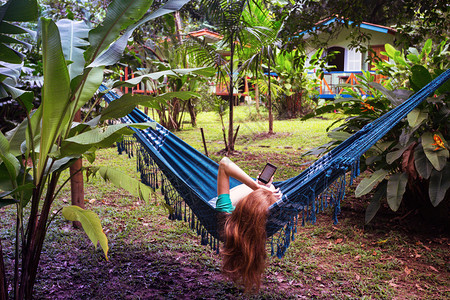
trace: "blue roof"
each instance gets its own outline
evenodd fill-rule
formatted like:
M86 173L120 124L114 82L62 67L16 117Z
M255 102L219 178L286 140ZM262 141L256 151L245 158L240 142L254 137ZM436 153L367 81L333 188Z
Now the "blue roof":
M358 26L361 28L378 32L385 33L389 33L389 28L388 28L384 26L363 22ZM325 25L325 26L335 22L342 22L344 21L340 18L332 18L323 22L319 23L320 26ZM294 37L298 37L309 32L314 31L319 27L315 26L310 30L304 31L300 33L296 36ZM355 23L352 20L347 23L351 24Z

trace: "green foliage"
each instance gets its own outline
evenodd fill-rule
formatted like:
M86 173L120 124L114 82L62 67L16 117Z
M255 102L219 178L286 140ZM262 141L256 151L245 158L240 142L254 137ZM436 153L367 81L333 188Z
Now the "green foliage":
M142 128L155 125L151 123L131 125L116 125L104 126L103 121L121 116L137 103L136 99L125 99L90 121L78 123L73 121L77 111L93 98L103 80L103 67L117 63L130 35L140 24L175 10L185 4L186 0L171 0L162 8L142 18L152 2L146 1L135 1L117 0L112 3L102 24L90 30L84 23L70 20L61 20L57 23L43 17L40 21L44 83L39 106L33 111L29 94L15 88L14 82L20 75L20 66L14 69L9 63L20 63L22 56L17 52L15 57L7 53L1 56L0 82L2 95L17 99L26 110L26 117L20 125L6 134L0 133L0 206L15 205L17 210L15 271L14 286L15 299L31 298L41 251L48 226L51 221L49 217L52 205L62 187L57 186L62 171L69 167L78 159L84 156L92 162L95 158L95 150L105 148L122 139L123 135L134 132L127 126ZM37 1L10 0L0 8L1 25L0 37L10 33L25 33L20 27L5 21L33 21L37 16ZM99 241L106 257L108 249L107 239L96 214L76 207L65 207L62 214L70 220L79 220L95 247ZM108 168L95 169L106 179L125 188L136 195L148 200L150 190L137 181ZM0 278L5 278L5 268L0 263ZM12 39L2 39L2 46L7 47L4 43L12 43ZM146 103L151 106L152 98L147 98ZM7 299L7 290L0 297ZM162 99L169 98L168 94L158 97ZM192 97L189 93L179 97Z
M274 61L273 70L277 75L276 85L280 87L279 96L275 104L280 116L291 118L307 114L314 108L315 104L311 99L318 95L317 87L319 83L317 79L325 65L326 61L322 58L323 49L317 50L308 61L308 57L304 50L296 49L292 51L282 51L277 49L274 54ZM307 73L315 69L319 71L313 74L313 78ZM261 88L262 92L265 89Z
M368 169L374 173L362 180L356 189L356 196L361 196L375 190L374 196L366 212L366 223L371 220L380 206L380 200L385 199L392 210L397 211L403 201L410 205L416 201L415 197L426 196L434 207L438 206L444 199L448 199L448 190L450 186L450 177L446 177L449 171L449 157L448 142L450 138L450 82L448 81L434 93L434 95L423 102L365 154L361 161L362 170ZM391 60L377 62L378 71L387 77L382 85L374 82L374 76L368 72L364 72L362 76L358 76L359 86L345 88L346 92L351 98L336 99L333 103L324 105L317 110L317 114L337 110L343 112L346 116L343 124L329 134L333 141L327 150L344 140L338 135L355 133L365 125L403 102L413 93L420 89L450 66L447 58L449 54L447 39L434 47L429 39L420 51L412 47L406 52L397 50L390 45L386 45L386 50L383 54L388 56Z
M104 252L106 258L107 260L108 245L108 241L106 236L102 229L101 223L99 217L93 212L88 210L84 210L78 206L71 205L73 206L67 206L62 209L62 213L65 218L71 221L78 221L81 223L84 230L96 248L97 248L97 243L99 242Z

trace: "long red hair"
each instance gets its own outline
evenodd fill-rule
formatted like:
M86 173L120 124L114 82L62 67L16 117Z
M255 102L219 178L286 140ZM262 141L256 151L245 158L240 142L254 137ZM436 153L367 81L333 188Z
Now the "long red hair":
M242 282L246 291L250 291L254 288L259 289L261 282L261 276L264 271L266 262L266 224L269 206L277 201L272 192L262 189L257 189L238 202L234 211L227 218L224 225L223 235L224 243L222 250L223 259L222 268L225 275L237 283Z

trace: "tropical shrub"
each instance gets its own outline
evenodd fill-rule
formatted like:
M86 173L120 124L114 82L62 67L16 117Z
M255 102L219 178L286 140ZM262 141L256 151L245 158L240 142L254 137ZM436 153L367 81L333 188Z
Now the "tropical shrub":
M406 205L428 209L427 206L439 207L438 214L448 218L450 178L449 140L450 136L450 82L446 82L435 94L424 101L384 137L373 146L361 159L361 169L371 171L370 176L362 180L357 187L355 193L357 197L373 192L373 196L366 212L366 223L370 222L380 207L381 201L385 199L392 210L397 212L402 202ZM377 62L378 72L387 77L383 84L375 83L373 74L366 72L358 78L359 84L352 87L345 87L345 92L351 98L341 98L328 105L324 105L317 110L317 114L338 110L344 114L345 118L336 122L343 122L340 126L327 134L332 138L332 142L319 149L315 149L316 153L327 151L367 124L403 102L413 93L419 90L449 67L448 54L449 56L447 39L433 49L431 40L427 40L421 51L411 47L407 52L399 51L387 43L385 53L391 60Z
M17 77L21 75L22 55L10 45L19 42L8 34L20 34L29 32L15 22L34 21L37 17L37 2L32 0L9 0L0 9L0 35L1 39L0 72L1 97L10 97L18 101L27 115L24 121L6 134L0 133L0 207L15 205L17 216L15 227L15 253L4 256L0 240L0 299L8 299L7 273L13 273L12 288L15 299L31 299L37 271L47 229L51 220L52 206L61 189L59 182L61 173L82 156L93 163L96 149L107 147L133 131L123 124L104 126L104 121L124 116L132 110L136 104L158 101L158 97L141 97L137 98L127 95L109 105L100 115L87 122L72 122L78 110L94 96L103 80L104 67L115 64L120 58L134 29L145 22L178 9L187 1L171 0L159 10L144 16L151 5L151 1L143 0L136 1L118 0L111 3L103 23L91 30L84 22L61 20L56 23L49 19L41 18L40 23L44 83L39 106L34 110L32 93L18 89L15 85ZM96 247L99 242L107 258L108 241L102 230L99 219L94 213L75 206L62 207L62 213L67 219L79 221ZM90 174L97 173L138 196L148 198L149 188L137 181L126 177L107 167L96 167L89 170ZM139 128L145 128L153 124L146 123L132 125ZM6 272L5 268L13 265L13 272ZM5 262L5 257L13 256L14 260Z
M278 75L278 84L281 88L281 92L275 104L278 114L282 118L293 118L305 115L311 112L315 106L315 102L310 100L318 95L318 80L314 80L314 76L316 79L321 71L311 74L307 73L315 70L322 70L326 61L322 58L323 49L317 50L308 61L308 57L304 51L296 49L291 51L284 51L276 55L273 70Z

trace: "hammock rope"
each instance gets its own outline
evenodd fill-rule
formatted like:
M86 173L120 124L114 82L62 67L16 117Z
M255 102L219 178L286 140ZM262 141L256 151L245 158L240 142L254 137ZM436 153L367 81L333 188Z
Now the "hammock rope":
M316 223L316 214L329 207L333 207L333 219L336 224L340 209L340 202L344 197L347 184L351 185L360 172L359 164L361 156L419 104L450 78L450 69L443 73L403 103L367 125L319 159L296 177L273 183L283 191L283 198L270 207L266 229L271 245L271 253L281 258L294 239L300 217L303 226L306 222ZM160 189L167 204L173 208L169 218L186 221L200 235L202 244L208 244L218 251L219 237L216 208L209 201L216 196L216 183L218 164L187 144L158 123L155 129L151 128L143 130L136 129L133 138L127 137L117 145L119 153L126 152L130 157L136 154L137 168L141 175L141 181L154 189ZM135 123L153 121L140 110L135 109L130 114L120 120L125 123ZM104 96L106 101L110 102L120 98L118 94L101 85L100 92L107 92ZM234 187L241 183L231 178L229 186Z

